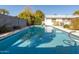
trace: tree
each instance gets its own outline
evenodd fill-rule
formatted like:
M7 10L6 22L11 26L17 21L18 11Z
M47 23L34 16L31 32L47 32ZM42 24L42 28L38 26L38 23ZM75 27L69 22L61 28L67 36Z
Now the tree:
M71 29L75 30L79 30L79 18L74 18L76 19L72 19L71 23L71 27L70 25Z
M79 10L77 10L72 14L76 15L79 15Z
M71 20L70 29L77 30L79 30L79 18L76 18ZM78 10L73 13L75 15L79 15L79 10Z
M9 11L5 9L0 9L0 14L8 15L9 13Z
M34 20L34 25L41 25L42 23L42 19L41 18L36 16Z
M18 17L26 20L27 21L27 25L40 25L44 19L44 13L42 11L38 10L37 10L34 14L30 8L26 8L21 12L20 13L18 16Z
M35 17L34 24L36 25L38 25L42 24L42 20L43 21L45 16L43 12L39 10L38 9L35 13Z
M23 8L25 9L18 15L18 17L23 19L27 21L29 26L30 24L31 26L31 22L32 20L33 14L31 10L32 9L27 8Z
M43 12L41 10L37 10L35 13L36 18L37 17L40 17L42 20L43 21L45 16Z

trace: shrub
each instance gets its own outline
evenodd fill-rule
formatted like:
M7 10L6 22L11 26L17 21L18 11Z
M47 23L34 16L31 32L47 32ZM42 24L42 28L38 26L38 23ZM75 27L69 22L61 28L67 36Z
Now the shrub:
M20 29L22 27L18 26L14 26L13 29L14 30Z
M65 27L63 28L67 28L71 27L67 24L63 26Z
M8 27L5 26L7 25L4 25L0 27L0 34L5 33L11 31Z

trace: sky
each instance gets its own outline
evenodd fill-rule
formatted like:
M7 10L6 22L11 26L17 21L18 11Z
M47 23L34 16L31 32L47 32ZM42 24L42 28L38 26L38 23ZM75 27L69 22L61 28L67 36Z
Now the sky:
M42 12L46 15L51 15L55 14L62 15L69 15L73 14L74 11L79 10L79 5L0 5L0 9L4 9L9 10L10 14L10 15L15 16L19 14L25 7L29 7L32 11L33 10L34 13L37 9L38 10L44 11Z

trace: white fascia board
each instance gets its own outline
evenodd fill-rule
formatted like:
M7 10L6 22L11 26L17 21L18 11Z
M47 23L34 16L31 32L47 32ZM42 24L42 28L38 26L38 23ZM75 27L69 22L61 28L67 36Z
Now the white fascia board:
M45 15L46 18L74 18L79 17L79 15Z

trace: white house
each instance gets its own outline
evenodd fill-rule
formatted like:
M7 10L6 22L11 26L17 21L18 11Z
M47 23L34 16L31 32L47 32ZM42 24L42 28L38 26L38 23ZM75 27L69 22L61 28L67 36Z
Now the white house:
M48 24L53 25L55 25L56 22L59 26L61 25L68 24L72 23L70 21L75 18L78 18L79 16L79 15L45 15L45 22L44 20L45 25L50 25Z

